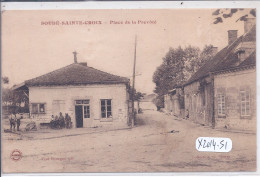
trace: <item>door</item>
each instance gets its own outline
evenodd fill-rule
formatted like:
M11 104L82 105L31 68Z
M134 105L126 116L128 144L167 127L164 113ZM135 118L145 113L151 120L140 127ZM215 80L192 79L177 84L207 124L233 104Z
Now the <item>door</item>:
M80 106L75 106L75 110L76 120L76 127L79 128L83 127L83 112L82 105L78 105Z
M206 85L206 90L205 88L206 94L206 119L207 117L206 122L206 124L210 126L214 126L215 121L214 123L213 110L214 108L213 107L214 103L213 102L214 100L212 83L210 83Z

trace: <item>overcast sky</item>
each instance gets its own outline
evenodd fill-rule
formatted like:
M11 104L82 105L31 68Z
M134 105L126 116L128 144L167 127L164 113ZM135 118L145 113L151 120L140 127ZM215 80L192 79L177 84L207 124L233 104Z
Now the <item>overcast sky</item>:
M240 15L242 11L220 24L214 25L212 13L214 9L174 9L170 10L71 10L33 11L6 11L2 13L2 75L9 77L11 85L20 83L24 81L41 75L73 63L73 55L72 53L75 49L78 53L78 62L87 62L89 66L114 74L131 78L133 68L134 48L134 43L135 35L137 35L137 56L136 71L138 75L136 78L136 90L148 93L152 93L155 85L152 81L152 77L156 67L160 65L164 56L170 47L186 46L190 45L202 48L207 44L211 44L219 48L219 50L227 45L227 30L238 30L239 35L243 35L243 22L235 22ZM102 25L41 25L41 22L52 21L58 21L101 21ZM110 24L110 20L115 21L136 21L140 20L145 21L156 21L156 24Z

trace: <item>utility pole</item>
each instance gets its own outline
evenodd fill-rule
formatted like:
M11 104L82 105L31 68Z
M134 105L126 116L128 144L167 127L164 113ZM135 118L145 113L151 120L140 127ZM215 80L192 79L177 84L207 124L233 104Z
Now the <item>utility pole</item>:
M134 58L133 73L132 89L132 99L131 97L132 103L132 114L131 123L132 127L134 126L135 122L135 111L134 104L135 96L134 98L135 90L135 75L136 59L136 50L137 40L137 36L135 36L135 43Z

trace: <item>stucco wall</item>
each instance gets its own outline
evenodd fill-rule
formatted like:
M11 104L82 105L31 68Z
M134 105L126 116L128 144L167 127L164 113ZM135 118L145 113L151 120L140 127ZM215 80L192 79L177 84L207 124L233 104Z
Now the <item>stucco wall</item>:
M246 70L237 72L233 72L222 74L217 75L214 77L215 97L215 113L216 127L225 127L234 129L238 129L255 130L256 128L256 73L255 69ZM242 90L248 90L250 94L250 116L246 117L241 116L241 102L240 91ZM217 104L217 94L221 93L225 95L225 116L218 115Z
M201 106L201 104L195 104L201 101L200 100L196 100L200 98L199 93L198 95L199 82L195 82L191 84L184 87L184 91L185 109L187 115L187 113L189 114L187 118L198 123L204 123L205 121L205 117L203 113L204 111L204 107Z
M83 127L106 126L106 125L118 127L123 127L127 126L128 122L128 94L126 89L126 85L122 84L115 84L111 85L99 85L77 86L70 86L62 87L64 86L48 87L29 87L29 99L30 103L45 103L45 114L37 114L33 115L34 119L40 120L43 122L49 122L53 113L53 100L64 100L64 104L62 112L63 114L68 113L72 119L74 128L76 124L75 111L75 100L90 100L90 119L83 119ZM100 99L112 99L112 120L108 121L104 121L101 117L101 106Z
M164 109L166 112L171 114L173 111L173 96L171 94L168 94L164 95Z
M212 88L211 81L210 77L206 77L208 78L205 78L205 82L207 82L207 84L203 85L203 90L200 90L200 85L199 81L194 82L184 87L184 91L185 111L185 116L187 119L187 114L189 115L188 118L189 119L197 123L211 126L212 124L212 107L211 109L212 103Z
M179 101L177 95L178 94L171 95L173 94L168 94L164 96L164 99L165 111L170 114L176 116L181 116L181 111Z

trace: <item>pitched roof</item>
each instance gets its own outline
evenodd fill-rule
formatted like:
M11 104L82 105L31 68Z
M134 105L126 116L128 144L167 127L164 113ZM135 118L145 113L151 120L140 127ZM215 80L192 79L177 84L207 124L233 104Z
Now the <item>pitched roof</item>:
M129 79L127 78L114 75L95 69L86 65L86 63L74 63L69 65L41 76L25 81L25 85L30 86L48 86L69 85L77 85L96 84L109 84L124 83L128 83Z
M188 85L194 82L207 76L212 72L212 73L220 71L232 69L237 68L242 68L248 66L256 65L256 58L255 51L248 57L242 62L238 65L236 65L238 58L234 51L238 45L244 42L255 42L256 40L256 25L254 25L249 32L248 32L241 36L235 41L231 44L227 46L220 51L210 60L205 63L198 71L194 73L191 77L184 85Z

